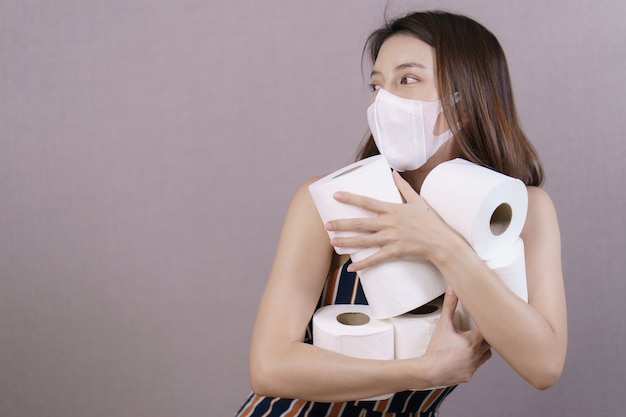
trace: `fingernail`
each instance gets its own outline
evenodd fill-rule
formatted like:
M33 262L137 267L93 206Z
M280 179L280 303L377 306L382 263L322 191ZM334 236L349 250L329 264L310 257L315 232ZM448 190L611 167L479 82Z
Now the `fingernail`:
M343 197L343 193L338 191L333 194L333 196L335 199L339 199Z

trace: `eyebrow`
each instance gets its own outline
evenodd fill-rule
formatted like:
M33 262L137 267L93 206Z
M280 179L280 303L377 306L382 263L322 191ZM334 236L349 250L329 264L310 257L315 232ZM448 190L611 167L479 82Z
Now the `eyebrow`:
M394 68L394 71L397 71L402 70L408 68L414 68L425 69L427 68L423 64L411 62L407 62L409 63L404 63L399 65ZM372 70L370 76L379 75L380 75L380 71Z

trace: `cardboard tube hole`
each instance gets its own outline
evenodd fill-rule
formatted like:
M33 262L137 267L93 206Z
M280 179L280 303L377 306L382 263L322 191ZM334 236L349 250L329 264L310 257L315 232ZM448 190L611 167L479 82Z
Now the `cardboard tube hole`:
M504 233L508 228L511 223L512 219L512 209L510 205L506 203L502 203L495 209L490 219L490 228L491 232L494 236L498 236Z
M339 314L336 318L339 323L346 325L353 326L357 326L367 324L370 320L369 315L359 312L347 312L345 313Z

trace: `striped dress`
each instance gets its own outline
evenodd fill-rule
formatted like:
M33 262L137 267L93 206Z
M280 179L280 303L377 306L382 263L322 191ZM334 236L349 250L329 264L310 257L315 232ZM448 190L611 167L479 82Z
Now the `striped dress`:
M235 417L437 417L440 404L455 387L451 387L422 391L405 391L394 394L391 398L375 401L358 401L335 403L325 403L285 398L260 396L252 393L246 398ZM356 273L346 271L349 261L329 275L320 298L319 307L331 304L368 304ZM312 343L312 325L309 324L305 342Z

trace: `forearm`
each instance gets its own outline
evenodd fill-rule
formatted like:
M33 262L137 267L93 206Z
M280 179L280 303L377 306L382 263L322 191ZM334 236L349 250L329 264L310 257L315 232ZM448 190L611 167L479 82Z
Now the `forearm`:
M477 325L488 342L522 377L538 389L546 388L553 384L560 375L564 363L566 343L565 335L559 333L542 313L532 303L527 303L511 292L473 251L465 241L452 237L436 251L437 255L432 260L444 275Z
M259 394L326 402L351 401L411 389L427 389L433 385L429 382L427 361L423 358L407 360L372 360L353 358L301 342L291 344L280 351L261 351L251 355L250 374L253 390Z
M457 332L454 323L456 296L450 292L445 295L441 314L425 354L420 357L401 360L367 360L350 357L304 343L302 330L288 326L288 322L271 326L266 323L279 323L278 317L285 317L287 310L278 313L276 319L270 318L265 322L261 317L253 333L250 361L250 375L253 388L259 394L312 400L325 402L346 401L367 398L407 390L420 390L453 385L469 381L474 373L490 356L490 350L479 331ZM295 323L305 323L296 315L291 316Z

